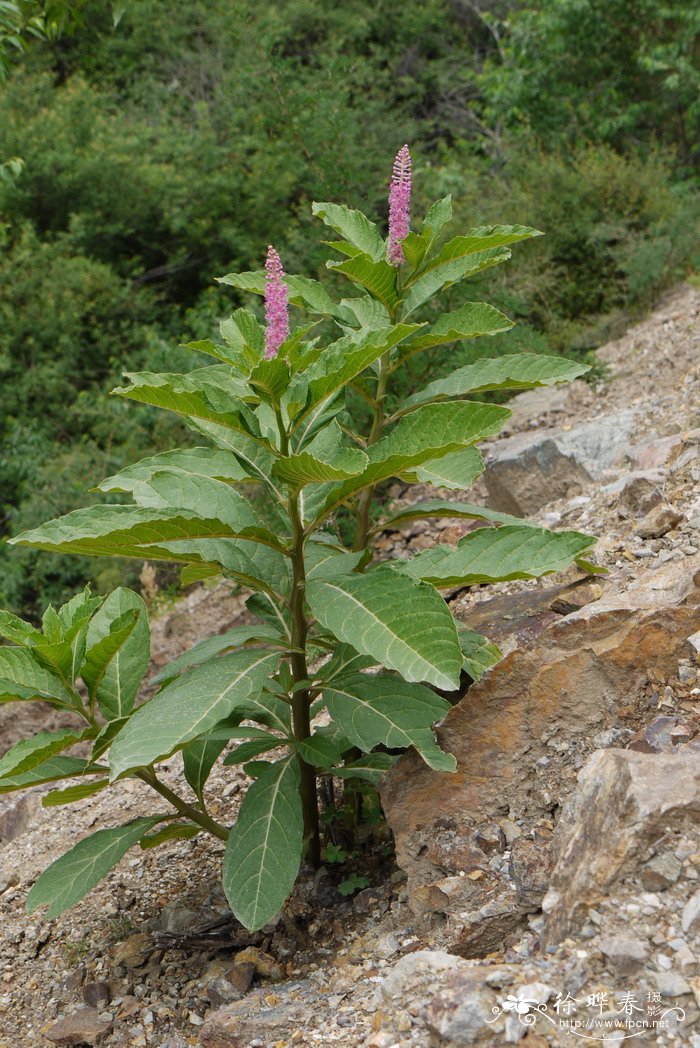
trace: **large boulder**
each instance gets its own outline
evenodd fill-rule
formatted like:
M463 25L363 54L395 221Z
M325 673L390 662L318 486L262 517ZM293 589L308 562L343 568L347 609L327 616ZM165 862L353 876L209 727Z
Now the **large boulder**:
M653 718L656 699L644 701L650 673L661 681L676 674L679 658L693 653L687 640L697 626L700 591L700 556L665 565L622 592L613 592L545 626L534 641L517 646L453 708L437 731L441 746L456 756L458 768L452 776L432 771L413 752L403 757L386 777L381 788L384 809L395 836L398 864L407 872L409 901L416 915L452 914L459 929L452 949L473 958L504 943L525 914L535 908L544 891L547 876L536 867L538 852L546 864L551 817L566 794L576 786L576 775L587 756L599 745L613 745ZM537 847L511 847L520 836L534 842Z
M622 461L630 445L637 418L634 409L625 409L569 428L546 429L522 432L485 446L486 466L484 477L490 506L506 512L526 516L559 498L580 494L595 480L605 476L606 471Z

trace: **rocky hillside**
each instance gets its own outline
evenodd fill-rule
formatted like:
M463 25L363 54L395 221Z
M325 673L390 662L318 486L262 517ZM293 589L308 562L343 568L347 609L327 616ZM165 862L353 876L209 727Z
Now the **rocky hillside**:
M167 1048L280 1048L300 1044L376 1048L457 1048L468 1045L565 1045L586 1022L587 1036L612 1046L642 1029L638 1043L700 1045L700 745L697 711L700 679L700 292L686 286L669 295L650 318L598 353L605 370L597 393L584 383L517 396L510 431L488 448L488 466L477 495L494 507L600 535L597 558L610 572L594 579L578 574L447 594L457 615L501 644L506 658L456 704L439 730L442 745L457 756L457 773L439 776L409 754L397 764L381 787L385 811L396 842L396 870L346 901L323 874L304 881L277 924L252 937L231 925L217 882L222 847L198 838L131 855L76 909L51 922L21 912L28 888L45 865L91 828L155 809L142 784L133 781L67 809L42 809L40 792L4 801L0 811L0 908L5 933L0 949L0 1047L94 1044ZM194 591L154 627L155 662L159 665L209 632L230 627L242 618L241 599L223 588ZM416 522L380 539L382 556L459 539L467 524ZM245 779L236 769L219 768L213 777L212 810L225 820ZM167 772L174 784L181 774L174 758ZM390 494L399 506L404 492L397 485ZM16 726L4 713L3 736Z

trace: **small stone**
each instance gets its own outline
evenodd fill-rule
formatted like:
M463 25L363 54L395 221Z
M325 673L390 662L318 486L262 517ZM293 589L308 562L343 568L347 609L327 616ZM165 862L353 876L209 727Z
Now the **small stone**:
M86 974L85 968L79 967L68 975L65 980L65 989L71 992L79 988L83 982Z
M599 949L608 959L612 968L621 975L630 973L643 964L647 957L647 950L645 944L638 940L623 936L605 936L599 940Z
M667 889L677 881L682 871L681 863L672 852L664 852L655 854L643 867L641 873L641 882L648 891L657 891Z
M636 535L644 539L659 538L665 535L684 519L683 514L670 505L663 503L653 507L644 517L635 530Z
M84 984L83 989L83 998L86 1004L90 1006L99 1008L109 1003L111 996L111 991L109 983L105 982L89 982Z
M676 997L691 993L691 988L686 980L680 975L674 972L658 972L652 974L657 987L663 996L670 997Z
M177 935L185 934L202 921L202 915L177 902L167 903L160 914L159 921L161 929L167 933Z
M684 933L693 935L700 932L700 890L695 892L685 905L682 914L681 923Z
M111 1026L111 1022L102 1019L96 1008L82 1008L72 1014L63 1018L53 1025L45 1034L46 1038L54 1044L70 1046L70 1045L95 1044L97 1040L108 1032Z

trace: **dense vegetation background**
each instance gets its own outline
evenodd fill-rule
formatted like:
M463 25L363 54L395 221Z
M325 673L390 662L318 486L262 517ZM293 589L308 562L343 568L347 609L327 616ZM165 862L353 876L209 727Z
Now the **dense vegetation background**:
M532 349L579 356L588 353L650 303L661 288L697 265L699 131L698 10L695 0L472 0L287 0L283 3L133 0L128 3L23 0L0 10L0 245L0 531L10 534L90 501L85 489L125 463L172 443L178 423L103 395L127 369L183 370L194 365L177 343L212 334L219 320L239 303L211 283L225 271L260 268L266 244L273 239L290 271L311 275L323 265L322 229L310 217L311 200L338 200L384 217L390 163L398 146L411 143L418 199L452 193L459 227L513 221L542 228L548 235L518 249L515 263L474 280L460 298L486 298L519 321L517 328L487 345L493 353ZM31 613L92 577L103 588L137 569L0 548L0 605ZM471 351L468 343L447 353L451 367L463 363ZM420 366L437 370L445 365L429 359Z

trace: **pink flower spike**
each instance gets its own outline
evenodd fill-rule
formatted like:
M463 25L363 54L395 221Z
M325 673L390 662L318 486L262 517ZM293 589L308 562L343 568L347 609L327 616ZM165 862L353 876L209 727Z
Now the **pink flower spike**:
M265 268L266 273L265 284L266 351L265 358L270 359L275 357L280 347L289 335L288 292L284 279L285 274L278 252L270 245L268 247Z
M406 261L402 247L402 243L409 231L411 184L411 158L408 146L404 145L397 154L394 162L389 197L389 226L388 259L389 263L395 266L399 266Z

